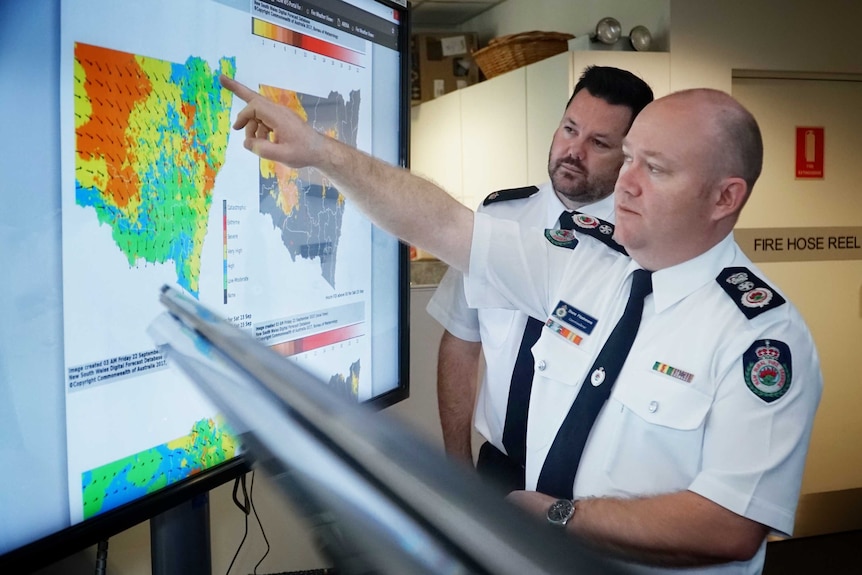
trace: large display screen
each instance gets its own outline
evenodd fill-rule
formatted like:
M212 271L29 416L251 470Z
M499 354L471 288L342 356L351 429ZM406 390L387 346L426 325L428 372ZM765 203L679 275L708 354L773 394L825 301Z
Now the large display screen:
M219 75L232 77L296 111L318 130L394 164L406 165L407 119L407 10L395 3L370 0L41 0L34 2L4 2L0 8L0 107L13 117L5 132L0 163L5 209L0 211L0 267L6 274L3 291L4 326L0 338L0 555L14 553L74 526L85 525L219 469L241 456L243 449L216 408L156 348L146 328L163 309L158 298L162 284L173 285L315 375L338 395L383 406L407 396L407 260L405 247L372 225L319 173L263 161L243 148L243 134L230 128L243 103L219 85Z

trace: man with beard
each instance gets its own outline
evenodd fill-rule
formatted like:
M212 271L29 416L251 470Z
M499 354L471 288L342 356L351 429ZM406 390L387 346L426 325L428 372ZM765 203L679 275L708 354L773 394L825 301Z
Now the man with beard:
M538 339L543 323L518 311L495 309L477 310L466 306L462 273L450 267L426 309L446 330L441 339L438 358L438 402L445 447L449 455L472 465L471 425L475 408L475 428L487 441L482 445L476 464L479 474L501 487L505 493L524 488L524 458L527 410L534 369L531 348ZM612 193L623 158L620 144L635 117L653 98L652 91L644 81L629 72L614 67L587 67L575 88L551 143L548 165L550 181L541 186L499 191L488 196L477 210L501 218L520 221L524 225L546 228L606 225L615 218ZM484 356L485 368L476 397L476 385L480 368L480 351Z

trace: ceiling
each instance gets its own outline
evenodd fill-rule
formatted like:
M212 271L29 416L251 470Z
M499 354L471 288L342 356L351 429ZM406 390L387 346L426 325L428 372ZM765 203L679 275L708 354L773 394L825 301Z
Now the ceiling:
M412 27L425 29L436 28L451 28L459 26L468 20L501 3L506 0L412 0Z

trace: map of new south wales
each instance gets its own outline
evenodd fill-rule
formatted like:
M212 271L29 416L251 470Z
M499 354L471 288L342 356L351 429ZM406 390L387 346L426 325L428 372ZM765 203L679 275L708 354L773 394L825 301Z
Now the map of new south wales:
M206 61L194 56L179 64L76 42L74 64L74 102L76 141L76 204L95 209L99 223L110 226L114 241L133 268L144 263L173 263L179 285L198 298L202 250L216 177L224 162L230 128L231 93L219 86L219 74L235 77L234 58L221 58L218 69L212 70Z
M334 288L338 246L341 234L345 203L342 195L317 171L309 169L294 169L269 160L260 160L260 212L271 216L274 226L281 230L281 238L293 261L299 256L305 259L319 258L323 278ZM351 91L348 100L334 91L324 98L261 84L260 94L291 109L322 133L356 148L360 100L360 91Z

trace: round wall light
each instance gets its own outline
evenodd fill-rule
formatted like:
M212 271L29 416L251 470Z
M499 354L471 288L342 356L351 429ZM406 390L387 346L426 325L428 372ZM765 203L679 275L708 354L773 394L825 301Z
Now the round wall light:
M617 42L621 36L621 25L619 21L611 17L604 17L597 24L595 38L599 41L605 44L613 44Z
M645 26L639 25L633 28L630 32L629 37L632 47L637 51L648 51L652 42L652 37L650 31Z

